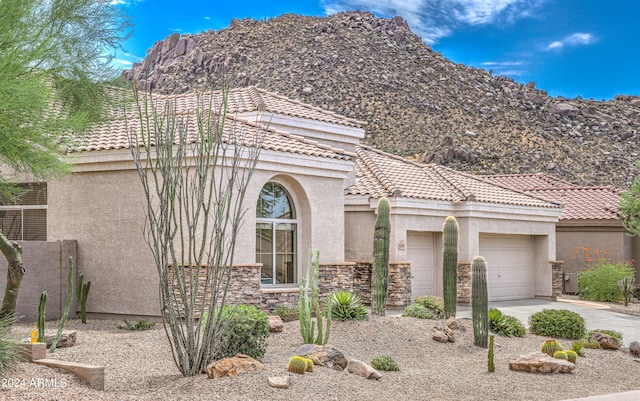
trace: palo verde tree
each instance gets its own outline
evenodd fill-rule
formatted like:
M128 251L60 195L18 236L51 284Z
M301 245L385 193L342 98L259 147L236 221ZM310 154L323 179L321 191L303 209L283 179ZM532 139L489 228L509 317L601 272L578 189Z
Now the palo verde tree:
M199 98L195 117L178 113L176 104L169 101L163 104L155 101L151 95L142 96L136 92L139 121L130 121L128 126L131 150L146 198L145 211L147 219L144 234L154 259L159 279L160 306L165 330L170 342L175 363L183 375L190 376L204 371L219 348L224 330L229 323L225 318L226 314L216 312L225 306L238 232L245 212L243 202L248 185L259 156L264 130L226 121L228 86ZM199 319L203 314L207 319Z
M107 0L0 0L0 165L5 165L18 177L26 174L37 179L45 179L65 173L69 168L60 158L60 150L71 132L81 132L90 122L99 118L108 103L101 83L116 75L110 66L111 57L124 39L130 25L128 18ZM20 283L25 271L19 244L0 232L0 250L8 261L7 283L0 317L14 314ZM7 198L16 193L8 183L12 177L0 176L0 192Z

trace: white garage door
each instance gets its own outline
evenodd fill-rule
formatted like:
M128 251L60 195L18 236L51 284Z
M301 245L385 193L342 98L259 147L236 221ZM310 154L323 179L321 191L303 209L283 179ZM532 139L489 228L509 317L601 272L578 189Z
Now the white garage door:
M480 235L480 253L487 261L487 276L489 295L489 300L505 300L533 298L533 242L531 236L501 235Z
M434 278L434 239L432 233L422 232L407 232L407 258L411 263L411 281L412 299L418 296L425 295L435 295Z

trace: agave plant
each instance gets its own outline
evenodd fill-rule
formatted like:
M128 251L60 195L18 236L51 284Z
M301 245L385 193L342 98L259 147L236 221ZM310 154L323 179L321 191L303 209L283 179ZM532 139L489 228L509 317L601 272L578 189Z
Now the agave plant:
M349 291L339 291L331 294L329 301L332 303L332 317L339 320L360 320L366 318L368 314L365 306L363 305L359 296Z

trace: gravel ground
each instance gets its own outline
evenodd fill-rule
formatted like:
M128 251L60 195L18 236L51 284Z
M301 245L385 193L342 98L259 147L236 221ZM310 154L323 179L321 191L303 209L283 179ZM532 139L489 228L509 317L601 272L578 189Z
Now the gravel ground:
M28 363L21 363L21 370L3 381L0 391L0 399L17 400L284 400L298 399L343 400L556 400L640 389L638 378L640 361L621 351L587 350L573 374L543 375L511 371L508 367L509 360L519 355L535 351L546 338L530 334L523 338L506 338L496 336L495 373L487 373L487 350L474 346L470 320L460 319L467 332L456 332L456 343L443 344L432 341L430 333L435 321L390 316L357 322L333 322L329 343L345 352L346 357L369 361L379 354L390 354L400 366L400 372L385 372L379 381L368 380L343 372L317 367L314 372L301 375L286 372L287 361L302 344L297 321L285 323L284 332L270 335L263 371L242 374L238 377L209 380L204 374L193 377L182 377L174 364L164 330L159 324L151 330L133 332L117 329L117 321L91 321L84 326L77 320L68 321L66 329L78 330L78 342L74 347L57 350L50 358L105 366L105 392L92 390L71 375L59 370ZM277 389L267 386L267 377L290 375L293 383L289 389ZM27 333L31 325L14 325L14 333ZM566 349L571 341L560 341ZM56 322L48 322L48 327L56 327Z

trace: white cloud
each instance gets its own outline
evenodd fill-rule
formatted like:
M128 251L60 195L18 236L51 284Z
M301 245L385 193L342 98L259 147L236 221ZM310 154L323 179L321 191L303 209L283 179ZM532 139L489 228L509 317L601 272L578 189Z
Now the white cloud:
M328 15L343 11L353 10L357 9L370 11L381 17L391 17L399 14L406 20L413 31L420 36L428 44L436 43L439 39L449 36L456 28L466 25L478 25L499 23L503 24L512 22L521 17L530 15L533 9L546 0L321 0L321 4Z
M489 67L494 67L494 66L499 67L503 67L510 66L508 67L515 66L521 66L525 64L523 61L511 61L501 62L492 61L488 62L483 62L481 65Z
M111 63L113 63L124 66L129 66L133 65L133 62L128 60L120 59L116 59L118 58L110 60L113 62Z
M559 50L567 46L574 47L584 45L588 45L595 42L595 38L592 34L588 33L582 33L578 32L568 36L558 41L554 41L545 47L545 50Z
M109 4L112 5L124 5L129 3L125 0L111 0Z
M206 20L210 20L210 17L209 16L205 16L204 19Z

